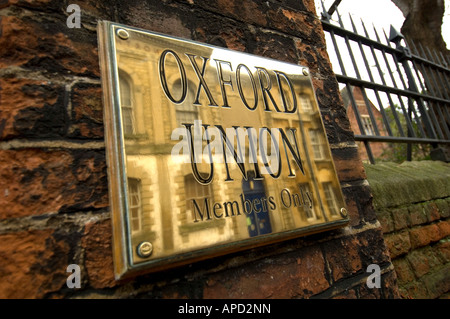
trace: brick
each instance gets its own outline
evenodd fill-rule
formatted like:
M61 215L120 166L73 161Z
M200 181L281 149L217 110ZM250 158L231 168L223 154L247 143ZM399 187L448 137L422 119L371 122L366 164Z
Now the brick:
M296 63L298 60L297 50L293 38L279 34L277 34L256 30L255 35L255 41L252 46L247 46L249 53L290 63Z
M382 275L381 282L382 298L389 299L399 299L401 298L397 282L397 275L395 271L390 271L387 273Z
M297 253L262 261L243 267L212 275L208 280L204 288L203 297L208 299L227 298L286 298L301 297L306 298L323 291L330 287L325 274L326 269L323 257L319 247L315 246L303 249Z
M389 234L385 236L385 242L388 248L390 255L391 259L393 259L401 255L405 254L410 250L411 246L408 230L404 230L397 233Z
M435 203L437 205L439 213L441 217L441 218L445 218L450 217L450 199L438 199L440 200L436 200Z
M363 268L366 269L368 265L373 264L380 264L390 262L390 258L389 253L386 246L381 228L370 230L358 234L359 247L359 251L358 253L361 259Z
M436 224L427 225L416 227L410 230L411 247L414 248L425 246L430 243L435 242L441 239L440 229ZM446 228L442 227L444 229Z
M429 202L424 204L425 208L424 209L427 215L428 221L429 222L436 221L434 220L439 220L441 216L440 215L438 207L435 202Z
M410 207L409 208L410 214L411 226L414 226L426 223L428 222L427 214L426 213L423 206L419 204L417 204Z
M433 268L441 265L441 261L439 259L430 247L425 247L425 248L412 251L406 258L410 264L413 271L417 278L419 278L428 273Z
M117 12L122 23L149 30L175 36L191 39L191 31L187 24L188 24L187 20L194 18L196 12L188 11L180 6L173 5L171 6L159 1L154 1L133 0L126 3L117 3ZM154 17L151 19L147 18L150 16ZM201 21L197 21L197 24Z
M20 6L30 8L41 8L47 6L54 8L58 1L52 0L5 0L1 2L0 7L1 8L7 7L12 5L16 6Z
M428 297L428 292L425 286L421 283L415 281L415 282L412 283L403 287L400 290L402 297L406 299L427 299Z
M448 240L442 240L434 246L434 248L436 251L436 252L443 262L444 263L449 263L450 261L450 241Z
M103 138L104 133L103 128L103 115L102 92L100 84L78 83L72 87L71 97L72 105L71 131L69 135L71 137L90 138L92 139Z
M369 288L365 282L361 284L360 284L358 288L359 290L359 298L364 299L380 299L381 297L381 289L375 288Z
M420 281L426 287L428 294L427 298L433 299L439 297L444 294L450 290L450 272L448 266L437 269L436 270L422 277Z
M308 43L314 43L315 46L324 46L325 43L322 31L320 20L313 16L297 10L293 10L289 8L278 8L274 10L272 8L267 11L270 27L274 28L282 32L299 38Z
M359 157L357 148L346 148L344 149L333 149L332 152L333 158L336 168L339 179L341 182L345 182L359 180L366 178L365 170Z
M88 76L98 78L100 74L99 68L96 38L87 30L82 28L76 30L67 28L65 19L53 19L44 15L37 15L32 18L22 19L12 16L7 16L0 19L1 36L0 37L0 68L5 68L15 65L49 74L58 74Z
M398 283L399 285L403 286L415 280L415 276L413 271L410 265L408 260L405 258L398 258L392 261L395 271L397 275Z
M410 219L409 212L407 208L399 208L401 209L396 209L392 210L392 214L395 230L400 230L406 228L410 223Z
M382 227L383 233L389 233L393 231L394 231L394 222L390 211L384 211L382 212L377 212L377 218L379 221Z
M352 186L348 187L343 187L342 190L347 203L355 202L358 213L352 212L355 219L351 221L352 225L363 224L367 222L374 223L376 222L377 218L375 211L372 204L373 199L370 187L366 186Z
M332 279L335 281L351 276L362 269L362 262L360 258L358 250L359 246L359 242L357 236L351 236L329 242L323 247L324 251L324 254L330 268Z
M54 235L54 230L48 229L44 230L32 230L0 235L0 258L1 262L0 273L0 298L20 298L43 298L48 294L58 290L65 285L66 280L69 275L65 270L70 263L69 258L69 247L64 240Z
M439 239L442 239L448 236L450 236L450 220L444 220L446 221L441 221L436 224L439 230Z
M112 251L112 245L111 220L106 220L98 222L86 224L83 236L81 240L81 244L85 252L85 259L84 263L89 279L89 285L96 289L112 287L116 285L117 283L114 278L114 271Z
M12 77L0 78L0 88L2 95L0 101L0 109L2 110L0 122L0 139L9 139L17 137L27 137L31 138L42 137L60 137L64 135L66 123L66 112L64 104L64 87L45 81L41 81L25 79L18 79L13 76Z
M356 201L351 199L345 199L348 215L350 220L349 225L351 227L358 226L360 223L361 225L361 219L360 214L358 209L358 205ZM344 197L345 198L345 194Z
M20 150L0 150L0 207L0 219L13 218L57 212L68 212L108 207L108 190L105 158L104 151L85 150L64 151L60 150L22 149Z

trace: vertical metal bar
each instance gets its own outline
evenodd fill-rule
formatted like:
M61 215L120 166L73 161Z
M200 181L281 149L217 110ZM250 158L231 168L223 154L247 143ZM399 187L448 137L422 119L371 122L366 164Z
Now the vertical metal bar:
M409 117L407 116L407 112L403 103L402 96L397 94L400 104L401 108L403 112L407 127L408 131L412 136L416 135ZM387 58L385 50L381 50L386 65L388 69L391 80L395 86L393 87L398 87L394 78L393 73L391 69L390 64ZM404 137L405 135L403 131L402 127L398 118L397 112L395 108L394 104L391 104L391 109L399 129L400 134ZM397 67L397 71L405 88L406 86L402 76L397 64L395 60L394 61ZM377 38L377 41L381 43L378 33L374 26L374 30ZM383 29L383 31L387 41L389 41ZM425 135L424 131L422 135ZM390 98L390 93L389 96Z
M435 86L436 92L440 93L438 94L440 95L436 94L435 96L444 98L444 96L438 84L439 82L437 81L433 71L433 69L432 67L428 67L429 73L430 73ZM431 53L427 47L426 49L430 56L429 60L432 61L431 57Z
M379 110L382 115L383 121L387 132L389 136L392 136L392 131L384 109L383 104L379 95L378 90L374 90L377 100L379 106ZM363 49L362 46L361 41L359 41L359 45L366 67L369 77L371 82L375 82ZM369 45L370 49L376 65L379 71L381 67L379 67L377 58L376 58L374 50L373 45ZM363 21L361 19L362 26L366 37L369 38L369 36L366 29ZM353 28L356 34L356 29L354 26ZM352 22L353 27L354 25L353 20L351 20Z
M416 101L421 116L420 118L422 121L428 134L427 136L432 138L436 138L436 133L433 127L431 122L432 122L421 98L418 98ZM408 85L407 89L413 92L420 93L418 89L411 71L410 67L408 63L408 59L406 57L402 59L401 64L406 75L408 81ZM403 48L400 43L401 39L397 39L395 43L396 43L397 49L401 49L405 52ZM400 63L395 55L392 55L396 63L397 67ZM410 107L414 107L410 102L409 105ZM420 123L418 123L418 124L420 128Z
M445 79L442 79L441 74L442 73L438 70L436 70L436 72L440 81L438 81L446 87L445 90L443 87L443 97L445 97L445 99L449 99L449 97L447 93L449 90L447 81L445 81ZM435 51L434 50L434 54L437 60L436 64L439 64L439 60L437 56ZM445 76L443 77L445 78Z
M371 103L368 98L365 91L365 88L361 88L361 90L366 107L370 118L374 128L375 134L375 135L379 136L380 134L378 127L377 122L371 108ZM374 82L373 77L370 71L370 68L368 64L367 59L363 50L361 41L358 41L358 45L365 65L370 78L371 82ZM349 15L354 33L357 34L356 26L354 24L353 20L350 15ZM378 102L380 102L379 97L378 98ZM358 79L362 79L359 76Z

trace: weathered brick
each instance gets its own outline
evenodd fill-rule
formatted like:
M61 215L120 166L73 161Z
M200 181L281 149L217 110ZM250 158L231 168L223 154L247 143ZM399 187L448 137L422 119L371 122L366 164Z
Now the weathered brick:
M382 298L391 299L399 299L401 298L397 282L397 275L395 271L390 271L387 273L382 275L381 282Z
M56 212L68 212L86 209L95 209L108 207L108 197L105 156L104 151L84 150L65 151L60 150L26 149L19 150L0 150L0 204L0 219L12 218Z
M280 61L291 63L295 63L298 61L297 50L294 41L291 37L284 36L280 34L276 34L257 30L255 36L255 40L254 45L248 47L250 53L261 56L269 58L276 59Z
M442 240L434 246L434 248L436 251L436 252L443 262L444 263L449 263L450 261L450 241L448 240Z
M346 148L344 149L333 149L332 151L333 159L335 164L339 179L342 182L358 180L365 179L366 177L365 171L359 156L357 148Z
M409 207L410 214L411 226L413 226L423 224L428 222L427 214L426 213L423 206L424 205L418 204Z
M437 224L432 224L430 225L419 226L410 230L411 247L414 248L425 246L430 243L435 242L441 239L440 229Z
M381 289L375 288L369 288L366 283L363 283L358 286L359 291L359 298L364 299L380 299L381 297Z
M31 138L42 137L60 137L64 135L67 121L64 103L64 87L45 81L41 81L25 79L20 79L13 77L0 78L0 88L1 92L0 107L1 111L0 128L0 139L10 139L16 137L27 137Z
M352 227L359 225L361 223L361 219L357 204L355 200L351 199L347 199L344 194L344 196L345 200L349 218L350 219L349 226Z
M440 200L436 200L435 203L437 205L439 213L440 213L441 217L441 218L445 218L450 217L450 199L438 199Z
M370 230L358 234L358 238L359 244L358 253L360 257L362 264L363 269L366 269L368 265L373 264L380 264L389 262L390 258L388 250L386 246L381 228Z
M434 252L431 247L426 247L421 249L415 250L409 253L406 258L409 262L417 278L419 278L426 274L433 268L441 265L441 262Z
M359 253L359 239L355 236L351 236L349 237L341 238L327 243L323 248L324 250L324 254L329 266L333 280L336 281L348 277L362 269L362 262Z
M65 285L66 280L69 275L66 271L67 266L70 264L69 255L70 248L64 240L54 235L54 230L48 229L43 230L32 230L0 235L0 258L1 262L0 273L0 298L42 298L47 294L58 290Z
M382 227L383 231L383 233L389 233L393 231L394 231L394 222L392 217L391 212L386 210L387 211L377 212L377 218L379 221Z
M103 115L102 92L100 84L78 83L72 88L71 98L72 104L72 116L69 137L78 137L95 139L98 138L103 138Z
M444 221L440 221L435 225L438 227L439 231L439 239L447 238L445 237L450 236L450 220L446 220Z
M325 274L326 269L324 260L319 247L316 246L303 249L297 253L286 256L271 259L252 264L242 268L229 270L224 273L212 275L209 279L204 289L204 298L278 298L309 297L323 291L329 287Z
M389 234L385 235L385 242L387 246L390 253L391 258L393 259L408 252L410 250L411 246L409 234L407 230L404 230L397 233Z
M436 269L436 270L422 277L420 280L426 288L428 293L426 298L437 298L450 290L450 272L448 266Z
M392 214L395 230L400 230L406 228L410 223L410 219L409 212L407 208L399 208L401 209L396 209L392 210Z
M112 251L112 245L111 220L105 220L100 222L90 223L85 226L84 234L81 240L81 244L85 252L85 259L84 263L89 279L89 285L96 289L112 287L116 285L117 283L114 278L114 271Z
M20 66L26 69L38 70L48 74L80 75L85 76L99 77L99 69L96 38L86 30L82 28L75 30L67 28L65 19L58 20L52 19L46 16L41 16L35 15L33 19L23 19L12 16L1 17L0 22L1 33L0 40L0 68L5 68L13 65Z
M412 270L408 260L405 258L398 258L392 261L395 271L397 275L399 285L403 286L415 280L414 272Z
M122 23L145 29L185 38L191 38L191 31L187 24L187 20L196 14L185 10L180 6L174 5L170 6L160 1L153 1L133 0L125 3L117 3L117 7L120 19ZM147 18L152 15L152 19Z
M424 208L427 215L428 221L429 222L436 221L434 220L439 220L441 216L440 215L439 210L435 202L429 202L424 204L425 208Z
M422 284L416 281L414 281L414 282L402 287L400 290L401 296L405 299L427 299L428 297L428 292L425 286L425 285Z
M352 225L365 224L363 223L368 222L375 223L377 217L374 209L372 203L372 196L371 192L370 187L366 186L352 186L348 187L344 187L342 190L347 203L353 201L355 201L358 214L353 215L356 219L351 221Z

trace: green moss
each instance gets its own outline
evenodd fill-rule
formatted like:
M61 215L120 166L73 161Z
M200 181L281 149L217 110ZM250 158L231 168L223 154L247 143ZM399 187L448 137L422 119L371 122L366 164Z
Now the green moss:
M450 196L450 165L446 163L437 161L420 161L418 162L405 162L401 164L393 163L382 163L375 165L366 164L365 167L368 180L372 190L374 198L374 205L376 209L383 208L392 207L442 198Z

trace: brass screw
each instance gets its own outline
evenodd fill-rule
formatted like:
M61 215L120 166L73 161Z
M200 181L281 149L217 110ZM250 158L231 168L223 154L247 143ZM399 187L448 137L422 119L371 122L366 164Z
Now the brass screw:
M348 216L348 210L347 212L346 208L341 208L340 211L341 216L345 218L346 217Z
M308 76L309 74L309 72L307 68L303 68L302 71L302 72L304 76Z
M124 40L127 40L129 37L129 33L125 29L119 28L121 29L117 29L116 33L118 37Z
M143 241L145 242L141 242L137 247L137 253L141 258L145 258L149 257L152 253L153 249L153 245L149 242Z

